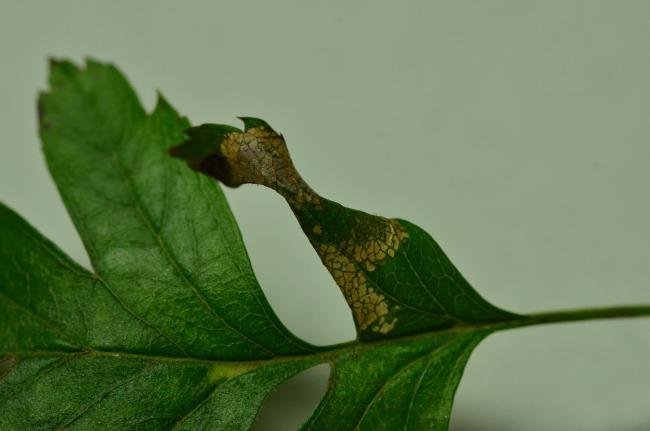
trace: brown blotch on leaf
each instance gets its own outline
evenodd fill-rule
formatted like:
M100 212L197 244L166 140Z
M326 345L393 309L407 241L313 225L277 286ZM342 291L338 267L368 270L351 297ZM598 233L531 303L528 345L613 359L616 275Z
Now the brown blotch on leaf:
M255 127L242 132L230 132L219 145L219 154L206 159L200 167L202 171L216 177L226 185L233 187L248 183L262 185L272 188L282 195L293 205L300 206L305 203L318 204L319 198L304 181L298 173L292 162L283 137L275 132L264 127Z

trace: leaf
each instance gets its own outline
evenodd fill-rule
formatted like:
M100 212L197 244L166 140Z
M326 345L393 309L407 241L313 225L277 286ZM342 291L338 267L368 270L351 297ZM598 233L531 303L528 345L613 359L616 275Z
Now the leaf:
M521 317L494 307L482 298L459 273L438 245L425 231L405 220L384 218L348 208L320 196L307 185L293 165L283 137L262 120L244 116L244 131L229 126L206 124L187 130L188 140L171 150L173 155L187 161L189 166L233 187L248 183L265 185L275 190L285 198L320 258L337 283L351 308L358 333L363 340L400 336L465 324L515 320Z
M316 194L301 179L290 160L283 138L261 119L243 118L245 129L207 124L193 129L160 95L154 112L147 114L123 76L112 66L89 61L83 69L65 61L51 63L50 90L39 97L40 131L48 167L90 256L93 272L80 267L11 210L0 203L0 429L124 429L143 430L250 429L266 396L285 380L316 364L329 363L332 376L326 393L304 430L447 429L454 394L469 356L476 345L495 330L543 323L593 318L649 315L650 306L626 307L520 316L492 307L473 290L429 235L405 220L388 219L345 208ZM236 224L216 181L189 169L166 154L170 151L196 169L232 186L254 182L272 187L286 198L308 238L346 296L361 339L341 345L317 347L298 339L280 323L263 295L252 270Z

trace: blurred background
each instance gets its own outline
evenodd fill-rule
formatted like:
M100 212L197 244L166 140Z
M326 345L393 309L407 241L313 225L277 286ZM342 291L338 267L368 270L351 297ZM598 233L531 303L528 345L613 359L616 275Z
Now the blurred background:
M45 168L36 131L35 100L37 91L45 88L47 56L68 57L80 62L86 55L116 63L126 73L148 108L152 106L157 88L193 122L236 123L236 115L260 116L284 134L297 165L308 182L324 196L372 213L409 219L429 231L483 296L499 306L518 312L650 302L650 1L328 1L55 1L0 0L0 198L86 267L89 261ZM638 431L650 429L650 319L545 326L500 333L483 342L473 354L458 392L451 420L453 430L609 430ZM353 339L353 323L343 298L305 239L284 201L266 189L250 186L226 191L266 295L284 323L299 336L318 345ZM294 429L310 414L324 390L329 369L322 365L291 380L269 400L256 427L260 430Z

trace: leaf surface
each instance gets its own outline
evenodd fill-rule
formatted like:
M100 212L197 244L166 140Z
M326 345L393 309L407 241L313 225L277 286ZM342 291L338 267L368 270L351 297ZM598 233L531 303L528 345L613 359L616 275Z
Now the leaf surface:
M175 347L125 307L100 279L72 262L9 209L0 205L0 270L0 430L73 428L80 429L197 429L189 427L191 423L224 424L223 429L249 429L264 398L276 385L314 363L318 358L307 357L280 364L211 360L179 354ZM219 357L222 341L215 336L212 340L215 358ZM166 303L172 309L175 303Z
M97 275L108 289L135 315L156 334L148 347L159 345L166 350L172 345L176 353L208 358L235 359L268 358L278 353L295 354L309 351L309 347L289 334L273 314L254 277L235 222L219 187L213 182L187 171L166 156L167 148L182 139L182 132L190 124L178 115L161 96L152 115L146 115L130 86L115 68L90 61L83 73L72 64L64 62L52 67L51 92L43 94L39 100L43 146L50 171L86 247ZM215 340L219 341L219 350L214 350Z
M40 130L48 167L89 254L93 272L80 267L11 210L0 204L0 429L250 429L266 396L286 379L316 364L329 363L332 371L328 390L304 429L446 429L453 396L470 352L490 331L489 324L518 318L489 304L474 291L427 234L406 221L373 216L343 207L316 194L296 174L281 137L263 121L244 117L244 132L230 126L206 125L186 130L190 125L160 96L153 113L147 114L123 76L113 66L90 61L82 69L69 62L53 62L49 90L39 98ZM350 303L361 340L339 346L315 347L295 337L278 320L263 295L252 270L236 224L217 182L168 157L167 150L185 139L173 152L199 171L215 176L229 186L255 181L276 189L287 199L312 244Z
M373 349L347 352L334 359L329 390L314 414L303 427L307 430L329 430L334 429L359 430L447 430L454 394L463 372L465 364L472 350L489 332L441 335L433 339L387 345Z

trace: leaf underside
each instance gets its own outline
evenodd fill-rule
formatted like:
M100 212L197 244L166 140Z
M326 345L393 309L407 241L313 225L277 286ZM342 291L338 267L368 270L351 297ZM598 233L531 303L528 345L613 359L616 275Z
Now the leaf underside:
M0 205L0 430L45 429L250 429L266 396L289 377L320 363L331 364L330 387L304 429L446 429L454 394L469 354L490 331L467 328L473 323L504 321L518 317L490 305L472 289L429 235L408 221L387 219L348 209L317 195L301 197L284 182L280 188L312 244L345 295L355 319L360 340L345 345L317 347L298 339L283 326L268 304L253 273L238 228L217 182L168 156L168 149L186 141L174 151L194 168L234 186L243 174L219 145L222 141L282 139L262 120L244 118L245 130L215 124L187 130L190 125L160 96L153 112L147 115L125 78L112 66L89 60L83 69L69 62L52 62L49 91L39 97L40 131L48 167L89 255L94 271L83 269L7 207Z

